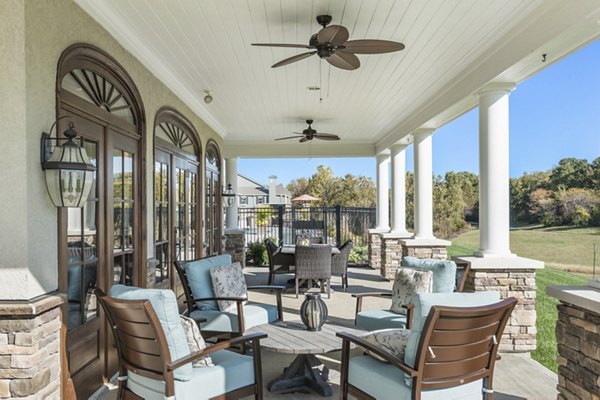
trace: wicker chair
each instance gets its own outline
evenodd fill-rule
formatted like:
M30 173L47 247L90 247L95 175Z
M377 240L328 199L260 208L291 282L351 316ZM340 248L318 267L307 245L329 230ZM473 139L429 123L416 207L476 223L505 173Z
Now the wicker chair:
M325 244L325 242L324 237L320 236L311 236L301 235L297 235L296 238L296 242L297 244L299 240L308 239L308 241L309 245L320 244Z
M275 274L280 274L293 273L294 259L294 254L289 254L281 253L281 245L278 246L269 239L265 239L265 245L268 256L269 264L269 268L268 285L272 285L274 280Z
M310 288L312 284L312 280L317 280L321 282L321 291L324 292L324 284L327 288L326 291L329 299L330 297L331 263L332 258L330 245L312 245L310 246L296 246L295 257L295 283L296 297L298 297L299 287L304 281L308 281L308 287Z
M348 240L339 248L340 252L339 254L333 254L332 257L332 266L331 264L332 275L340 276L342 280L342 288L345 292L348 287L348 282L347 269L349 256L350 252L353 247L353 243L352 240Z

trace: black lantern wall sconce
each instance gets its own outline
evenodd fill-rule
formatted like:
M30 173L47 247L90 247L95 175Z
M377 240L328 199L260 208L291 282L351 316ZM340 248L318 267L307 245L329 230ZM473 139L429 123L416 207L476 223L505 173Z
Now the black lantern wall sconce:
M229 182L226 189L222 194L223 200L223 206L226 208L232 208L235 203L235 194L233 191L232 186Z
M95 166L91 163L83 146L83 140L81 136L76 143L77 133L74 128L74 122L69 122L68 128L64 132L64 138L52 137L52 131L59 120L66 117L62 117L53 123L48 133L43 132L41 139L41 160L42 168L45 172L46 187L52 201L56 207L83 207L88 198L93 186Z

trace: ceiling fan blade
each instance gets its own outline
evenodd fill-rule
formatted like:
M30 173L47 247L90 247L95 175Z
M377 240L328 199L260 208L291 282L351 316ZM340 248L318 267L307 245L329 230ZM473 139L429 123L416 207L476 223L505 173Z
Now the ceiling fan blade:
M305 142L309 140L307 137L304 137L300 139L299 142L301 143Z
M348 30L344 26L338 25L330 25L325 28L321 29L317 34L317 40L319 44L331 43L332 45L337 46L343 45L349 38L349 34Z
M296 131L292 132L293 134L304 135L304 133L298 132L294 132Z
M350 53L336 52L329 57L325 58L326 61L335 67L347 70L354 70L360 67L360 62L358 58L354 54Z
M364 40L354 40L346 42L343 49L338 49L338 51L357 54L376 54L392 52L402 50L405 48L404 44L398 42L382 40L374 40L366 39Z
M303 48L310 49L311 47L307 45L299 44L292 44L272 43L252 43L253 46L275 47L298 48Z
M276 63L271 66L272 68L276 68L282 66L301 60L311 56L317 53L317 51L309 51L311 52L307 52L303 53L287 58Z
M317 135L316 133L313 137L318 139L332 141L340 140L340 138L336 135L332 135L326 134L326 135L319 133Z
M283 140L292 139L296 139L299 137L295 136L289 136L291 137L286 137L273 139L276 141Z
M319 132L318 131L317 135L329 137L338 137L338 135L329 133Z

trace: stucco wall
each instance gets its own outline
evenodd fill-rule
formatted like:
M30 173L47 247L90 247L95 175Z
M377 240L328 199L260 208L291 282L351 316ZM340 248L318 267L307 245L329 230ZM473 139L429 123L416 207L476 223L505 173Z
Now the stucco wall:
M56 70L59 57L65 48L74 43L82 42L94 45L105 51L117 60L132 77L143 100L146 118L146 173L148 190L145 200L147 209L148 257L154 254L152 239L153 225L152 217L153 123L157 110L166 105L176 108L191 121L199 134L203 150L208 140L212 138L222 147L222 139L200 119L136 59L126 51L97 23L70 0L10 0L4 1L0 11L0 45L9 47L0 59L0 82L3 89L8 88L9 97L4 93L1 102L3 119L9 118L2 131L4 146L0 178L3 183L10 182L10 195L4 189L0 194L3 206L0 212L1 233L0 240L0 299L27 299L56 289L58 285L57 250L57 210L53 207L47 194L39 158L39 142L41 132L49 129L56 116L55 90ZM5 279L10 268L28 271L25 278L10 277ZM15 279L20 279L16 289ZM26 163L20 161L25 156Z

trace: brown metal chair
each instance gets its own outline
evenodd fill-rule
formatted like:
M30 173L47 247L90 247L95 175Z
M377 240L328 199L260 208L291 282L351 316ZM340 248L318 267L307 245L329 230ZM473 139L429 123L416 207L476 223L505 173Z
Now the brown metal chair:
M296 246L295 257L295 285L296 297L298 297L299 287L304 281L308 281L308 288L312 288L312 280L321 281L321 291L324 291L324 285L326 285L326 291L329 299L330 297L331 263L332 257L331 245L312 245L310 246Z
M185 313L199 323L203 336L207 338L214 337L228 338L243 335L246 329L265 323L271 323L283 320L282 298L280 293L286 288L282 286L268 285L250 286L246 287L250 291L265 291L274 295L277 304L247 303L247 298L217 298L212 291L212 283L208 283L204 291L213 295L200 298L194 298L192 289L190 285L186 271L186 266L200 261L204 261L217 257L212 256L194 260L178 261L174 262L176 269L184 290L185 302L187 309ZM237 313L228 313L215 310L200 310L198 304L219 300L230 300L236 302Z
M106 315L114 336L119 360L119 384L117 399L154 399L193 398L232 399L253 395L257 399L262 399L262 372L259 340L268 336L264 334L252 334L221 342L176 360L171 359L167 336L152 305L150 300L122 300L105 295L99 288L94 291ZM204 377L215 377L214 373L225 374L224 379L230 382L236 381L236 371L226 372L230 365L240 365L253 366L254 380L251 384L236 382L233 390L223 394L218 384L211 387L212 382ZM195 368L190 380L185 381L177 380L173 375L176 369L210 354L217 367ZM225 350L251 342L252 356L242 355ZM214 359L222 357L227 361L220 365ZM210 368L217 368L221 370L208 371Z
M280 274L293 273L294 259L294 255L281 252L282 245L278 246L269 239L265 239L265 245L269 262L269 268L268 285L272 285L274 280L275 274Z
M404 359L399 358L361 338L347 333L337 333L343 340L341 379L341 399L346 399L349 393L360 399L397 398L420 400L423 394L427 398L491 399L494 367L500 340L511 313L517 303L514 297L496 303L474 307L455 307L435 305L431 307L425 320L410 333L416 337L409 337ZM387 364L367 355L350 358L350 343L353 343L386 360ZM467 303L469 297L462 297L462 302Z

